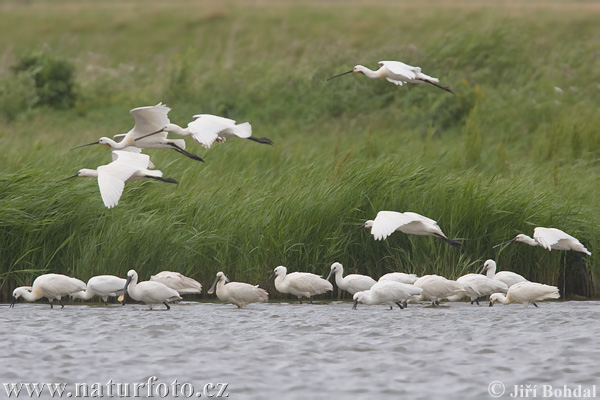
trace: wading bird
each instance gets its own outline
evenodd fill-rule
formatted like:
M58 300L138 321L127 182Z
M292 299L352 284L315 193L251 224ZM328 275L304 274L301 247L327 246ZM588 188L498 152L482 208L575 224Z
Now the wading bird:
M114 136L114 140L107 137L101 137L98 141L75 147L78 148L96 144L107 145L113 150L125 150L139 152L131 147L136 147L142 149L172 149L192 159L199 161L204 161L200 157L185 150L185 140L181 139L167 139L167 133L164 129L170 122L167 115L170 110L170 108L160 103L154 106L141 107L132 109L130 112L135 121L135 126L127 133Z
M466 295L470 298L471 304L475 303L479 305L478 299L484 297L491 295L493 293L500 293L498 292L507 293L508 287L505 283L498 280L487 278L489 277L479 274L467 274L456 279L456 280L462 287L465 291L449 297L448 300L453 301L459 300Z
M124 286L127 280L113 275L101 275L99 276L94 276L88 280L85 290L71 294L71 298L78 299L88 300L97 295L102 299L105 304L108 304L108 297L116 297L122 295L124 292Z
M423 289L410 284L406 284L392 281L382 281L376 283L368 290L358 292L353 295L354 304L352 309L356 309L358 303L370 305L382 304L390 306L392 310L395 303L401 310L407 306L406 301L414 296L419 296L423 291Z
M146 281L138 283L138 274L134 269L128 271L126 284L123 291L127 292L132 299L143 302L150 306L151 310L153 305L164 304L169 311L171 309L167 302L182 300L179 294L174 290L159 282L151 281ZM123 300L120 296L119 301Z
M499 302L503 304L517 303L521 303L526 307L531 303L536 307L538 307L536 303L547 299L556 299L560 298L558 287L532 282L520 282L510 287L506 295L499 293L495 293L490 296L490 302L489 307L493 306L495 302Z
M193 116L194 120L189 123L186 129L172 123L168 123L164 128L164 131L183 136L191 136L197 142L206 148L210 148L215 141L220 142L225 142L227 138L231 138L235 137L247 139L264 144L272 145L274 143L269 139L264 137L260 138L253 137L251 125L247 122L236 125L236 121L223 117L207 114L199 114ZM135 139L138 141L157 133L153 132Z
M414 283L418 278L419 277L415 274L408 274L400 272L391 272L393 273L388 273L380 277L378 281L383 281L387 280L392 281L408 284L414 284Z
M201 293L202 289L202 285L200 283L193 279L183 275L181 273L168 271L163 271L150 277L150 281L154 281L159 282L174 290L176 290L180 295L187 294Z
M407 234L422 235L432 235L438 237L455 247L462 247L462 243L447 238L435 221L416 213L412 212L379 211L375 220L368 220L362 225L346 233L346 234L358 229L363 228L371 229L371 232L375 240L384 240L395 231L400 231Z
M381 61L378 63L380 68L376 71L373 71L368 68L361 65L357 65L351 70L328 78L328 80L351 73L357 73L362 74L372 79L383 78L390 82L400 86L406 83L428 83L441 89L454 94L454 92L451 88L439 85L439 79L427 75L421 72L421 67L414 67L398 61Z
M516 273L509 271L504 271L496 272L496 263L493 259L489 259L485 261L485 262L480 274L485 274L489 278L498 280L504 283L509 287L517 283L522 282L529 281L522 276Z
M368 276L359 274L350 274L343 277L343 268L342 264L338 262L334 262L331 266L330 272L326 279L328 282L332 275L334 275L336 284L339 288L348 292L353 295L357 292L370 289L376 282L374 279Z
M540 246L548 250L571 250L577 253L584 253L591 256L591 252L584 247L584 245L579 242L579 240L556 228L536 227L534 230L533 239L527 235L521 234L518 235L514 238L494 246L494 248L515 241L525 243L531 246Z
M271 280L275 275L275 288L281 293L288 293L298 297L298 298L302 304L302 297L307 297L312 304L311 296L321 294L333 290L333 286L330 282L315 274L303 272L294 272L287 275L287 268L283 266L277 266L270 278Z
M32 302L44 297L48 299L52 309L53 307L53 300L58 300L63 309L62 296L68 296L81 291L86 290L86 284L78 279L59 274L45 274L37 277L34 281L32 287L19 287L13 290L13 298L10 307L13 307L18 298L22 297L26 301Z
M414 285L423 289L419 300L427 301L431 301L433 306L439 305L439 301L460 293L464 292L464 290L460 284L453 280L449 280L441 276L435 275L426 275L419 278L415 281Z
M108 208L115 207L118 203L124 188L125 182L131 180L137 180L145 178L150 178L169 183L178 183L173 178L163 178L161 170L152 170L148 169L150 161L149 155L140 154L124 151L112 151L113 161L107 165L99 166L96 170L92 169L82 169L76 174L63 180L79 177L94 177L98 179L98 184L104 205Z
M234 304L239 308L241 308L249 304L257 302L264 302L268 301L268 295L267 291L251 284L239 282L230 282L223 272L218 272L215 280L208 292L208 294L216 293L217 296L220 300Z

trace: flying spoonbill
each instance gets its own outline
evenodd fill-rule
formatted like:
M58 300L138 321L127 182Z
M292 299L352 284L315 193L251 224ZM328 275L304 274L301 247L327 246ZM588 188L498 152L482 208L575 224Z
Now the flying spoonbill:
M181 295L186 294L201 293L202 289L202 285L200 283L193 279L183 275L181 273L168 271L163 271L159 273L151 276L150 281L154 281L159 282L176 291Z
M498 292L507 293L508 287L504 282L495 279L491 279L486 276L479 274L467 274L455 280L463 287L464 291L448 298L451 301L456 301L461 299L465 295L470 298L471 304L476 303L479 305L478 298L485 297L493 293L500 293Z
M406 300L415 296L419 296L423 291L423 289L410 284L406 284L392 281L380 281L382 282L377 282L368 290L358 292L353 295L354 304L352 309L356 309L358 303L370 305L380 304L389 305L392 310L395 303L401 309L406 308Z
M302 297L307 297L312 303L311 296L321 294L334 289L330 282L315 274L303 272L294 272L287 275L287 268L284 266L279 266L275 268L273 273L270 278L275 277L275 288L281 293L288 293L298 297L298 298L302 304Z
M100 297L106 305L108 302L108 297L116 297L121 295L125 292L123 290L126 280L122 278L112 275L102 275L98 276L95 276L89 279L85 290L71 294L71 298L78 299L88 300L96 295Z
M96 170L92 169L82 169L76 174L63 180L79 177L97 177L101 196L105 206L109 208L115 207L118 203L124 188L125 182L129 180L137 180L145 178L151 178L165 182L178 184L178 182L171 178L163 178L161 170L152 170L148 169L150 161L149 155L144 154L140 154L124 151L112 151L113 161L107 165L99 166Z
M32 287L19 287L13 290L13 298L10 307L13 307L19 297L23 297L24 300L31 302L35 301L45 296L49 301L51 308L53 308L53 300L58 300L62 307L64 307L61 297L70 295L82 291L86 290L86 284L78 279L59 274L55 274L51 273L38 276L34 281Z
M370 289L376 282L373 278L365 275L355 274L350 274L343 277L343 268L342 264L338 262L334 262L331 266L330 272L326 279L328 282L332 275L335 275L335 282L339 288L348 292L353 295L357 292Z
M494 248L513 241L522 242L532 246L540 246L548 250L571 250L577 253L584 253L591 256L591 252L584 247L577 239L559 229L555 228L536 227L534 230L533 239L527 235L521 234L518 235L514 238L494 246Z
M517 283L522 282L529 281L521 275L510 271L504 271L496 272L496 263L493 259L489 259L485 261L485 262L480 274L486 273L486 276L489 278L498 280L504 283L509 287Z
M379 211L375 220L368 220L362 225L354 229L366 228L370 229L375 240L384 240L395 231L400 231L407 234L422 235L432 235L438 237L455 247L462 247L462 243L447 238L435 221L416 213L412 212Z
M247 283L237 282L230 282L223 272L218 272L215 281L208 291L208 295L216 292L217 296L220 300L234 304L239 308L241 308L251 303L260 302L266 302L268 299L268 294L266 290Z
M439 85L439 79L427 75L421 72L421 67L414 67L398 61L381 61L378 63L380 68L376 71L373 71L368 68L361 65L357 65L351 70L328 78L328 80L351 73L357 73L362 74L372 79L383 78L390 82L400 86L408 82L411 83L428 83L441 89L454 94L454 92L451 88Z
M517 303L521 303L526 307L531 303L536 307L538 307L536 302L548 299L558 299L560 295L557 287L533 282L521 282L511 286L508 290L506 296L501 293L495 293L490 296L490 302L489 307L493 306L495 302L499 302L503 304Z
M138 274L134 269L128 271L126 284L123 291L127 292L132 299L143 302L149 305L151 310L153 305L164 304L169 311L171 307L166 303L174 301L182 300L178 292L159 282L151 281L146 281L138 283ZM120 302L123 299L119 298Z
M236 125L236 121L223 117L207 114L198 114L193 116L194 120L188 123L187 129L173 123L169 123L164 127L164 131L182 136L191 136L197 142L206 148L210 148L215 141L220 142L226 141L226 138L235 137L247 139L264 144L272 145L274 143L269 139L264 137L258 138L252 136L252 129L250 123L246 122ZM157 133L151 133L135 139L140 140Z
M408 284L414 284L414 283L418 278L419 277L415 274L410 274L399 272L391 272L393 273L388 273L384 275L379 278L379 281L383 281L387 280L392 281Z
M170 121L167 115L170 110L170 108L160 103L154 106L149 106L135 108L129 111L135 120L135 125L128 133L124 134L116 135L114 140L107 137L102 137L97 141L75 147L78 148L96 144L107 145L113 150L122 150L130 147L134 147L146 149L172 149L192 159L199 161L204 161L200 157L185 150L185 140L181 139L167 139L167 133L162 129L170 123ZM135 149L127 149L131 151Z
M420 300L431 301L434 306L439 304L439 300L447 298L460 293L464 292L463 287L457 282L453 280L449 280L441 276L435 275L426 275L419 278L414 282L414 286L422 288L423 292L421 293Z

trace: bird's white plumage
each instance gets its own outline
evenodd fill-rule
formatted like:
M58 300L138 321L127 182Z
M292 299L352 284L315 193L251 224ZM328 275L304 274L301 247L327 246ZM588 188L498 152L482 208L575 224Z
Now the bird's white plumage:
M309 298L315 295L321 294L334 289L330 282L315 274L303 272L299 272L287 273L287 268L283 266L279 266L274 269L275 281L275 287L279 292L292 294L300 299L303 297Z
M533 238L538 242L540 246L548 250L556 249L557 250L572 250L590 255L592 254L581 244L579 240L559 229L555 228L536 227L534 230Z
M490 306L497 302L504 304L517 303L522 303L526 308L529 304L549 299L556 299L560 298L558 287L532 282L520 282L510 287L506 295L499 293L495 293L490 296Z
M447 238L435 221L429 218L413 212L379 211L375 219L371 224L371 232L375 240L384 240L395 231L401 231L408 234L423 235L435 235ZM367 220L366 228L369 225Z
M154 106L148 106L135 108L129 111L135 121L135 126L125 135L129 135L134 139L138 138L147 134L158 131L170 123L168 116L168 112L172 109L161 103Z
M13 302L21 296L27 301L34 301L43 297L47 298L52 306L53 300L61 300L62 296L68 296L74 293L82 291L86 289L86 284L80 280L75 278L69 277L65 275L52 273L38 276L34 281L31 287L27 286L15 288L13 292Z
M491 259L486 260L482 269L479 273L485 273L488 278L498 280L504 283L509 287L517 283L527 281L527 279L520 275L516 273L509 271L504 271L496 272L496 262Z
M252 303L259 302L264 302L268 301L268 293L263 289L247 283L239 282L230 282L223 272L217 272L217 278L208 292L210 294L214 292L220 300L234 304L240 308Z
M377 282L368 290L358 292L353 295L353 301L369 305L381 304L388 305L393 308L396 303L405 301L415 296L420 296L424 289L408 284L387 280L383 281Z
M388 273L384 275L379 278L379 281L383 281L388 280L394 281L407 284L414 284L414 283L418 278L419 277L415 274L410 274L399 272L391 272L393 273Z
M350 274L343 277L343 268L342 264L338 262L334 262L331 266L330 272L326 279L328 281L333 274L337 285L340 289L347 291L352 295L357 292L370 289L376 282L374 279L368 276L359 274Z
M482 297L486 297L493 293L506 293L508 289L507 285L499 280L491 279L486 276L479 274L467 274L460 277L456 280L462 287L465 291L460 294L454 295L448 300L458 300L464 295L468 296L472 302L473 302Z
M178 272L166 271L161 271L160 273L151 276L150 281L154 281L159 282L174 290L176 290L180 295L185 294L201 293L202 289L202 285L197 281Z
M453 280L449 280L444 277L436 275L425 275L415 280L414 285L423 289L420 300L429 301L433 303L438 303L440 299L445 299L451 296L464 292L464 290L460 284Z
M132 299L146 303L152 308L152 306L164 303L169 308L166 303L182 299L176 290L174 290L159 282L153 281L148 281L138 282L138 273L134 270L130 270L127 275L128 277L125 288Z
M250 138L252 134L251 125L247 122L236 125L236 121L228 118L207 114L198 114L193 116L194 120L188 123L188 127L184 129L173 123L166 125L165 130L183 136L191 136L197 142L206 148L210 148L213 143L217 140L222 140L228 137Z
M122 294L126 281L127 280L113 275L98 275L100 276L95 276L89 279L86 286L86 290L71 294L71 298L78 299L88 300L97 295L107 304L108 297L116 297Z

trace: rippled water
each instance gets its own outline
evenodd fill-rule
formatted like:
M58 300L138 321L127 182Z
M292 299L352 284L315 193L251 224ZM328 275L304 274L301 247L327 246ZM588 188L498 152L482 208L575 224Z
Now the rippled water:
M436 308L419 304L404 310L361 305L354 311L350 302L329 302L310 304L280 303L254 304L241 310L229 304L185 302L173 305L170 311L147 311L146 305L130 304L124 306L68 305L63 309L42 304L19 303L12 309L1 306L0 353L2 357L2 382L66 382L73 393L75 383L82 383L106 385L109 381L123 384L146 383L151 375L157 378L152 389L162 382L172 393L174 381L193 385L194 392L201 392L206 383L228 383L226 391L231 399L327 399L331 398L358 399L402 398L415 399L487 399L489 382L502 381L506 388L505 399L516 385L581 385L585 388L597 385L600 397L600 339L600 302L542 302L539 308L516 305L477 306L466 303L452 303ZM138 389L142 398L148 393L146 386ZM217 394L219 388L209 388L208 394ZM0 398L7 398L3 387Z

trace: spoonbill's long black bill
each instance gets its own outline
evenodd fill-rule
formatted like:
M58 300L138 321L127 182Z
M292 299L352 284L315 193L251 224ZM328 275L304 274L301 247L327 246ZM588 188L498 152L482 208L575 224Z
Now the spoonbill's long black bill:
M95 141L95 142L90 143L78 146L75 147L70 149L71 150L79 148L88 146L92 145L99 144L99 141Z
M348 74L353 72L353 70L348 71L331 77L326 80L328 81L335 78Z
M346 232L341 235L340 237L343 237L355 231L365 227L365 224L363 224Z
M150 136L160 133L164 131L164 128L161 129L155 132L144 135L133 140L135 140L136 141L147 137Z
M78 174L76 174L74 175L69 177L56 181L56 183L71 179L78 177Z
M512 238L514 239L511 239L507 241L501 243L494 246L492 247L495 248L505 244L510 243L516 240L516 238Z

